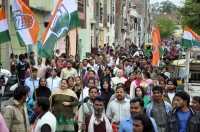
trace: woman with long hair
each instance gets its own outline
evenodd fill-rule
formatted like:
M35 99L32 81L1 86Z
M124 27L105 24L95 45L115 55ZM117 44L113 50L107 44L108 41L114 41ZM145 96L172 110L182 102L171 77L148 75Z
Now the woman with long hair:
M136 132L155 132L153 125L149 117L145 114L136 114L133 118L134 122L133 123L133 131Z
M61 80L60 89L54 92L50 98L51 104L52 113L53 113L57 120L57 123L56 132L74 132L74 128L73 115L75 115L76 112L78 107L78 99L75 93L75 92L70 89L67 88L67 80L65 79L63 79Z
M100 80L101 82L103 79L107 79L110 83L111 78L116 76L113 74L112 75L112 71L111 67L107 66L104 71L104 72L101 77Z
M111 87L111 86L110 82L106 79L104 79L103 81L102 79L101 86L101 96L104 101L105 106L105 110L106 110L108 103L111 97L115 92Z
M75 84L72 90L75 92L78 98L79 99L82 89L83 85L81 79L80 75L79 77L78 75L75 79Z
M147 96L143 87L139 86L135 88L135 93L136 97L141 98L144 102L144 110L146 110L147 106L150 102L151 101L149 97Z

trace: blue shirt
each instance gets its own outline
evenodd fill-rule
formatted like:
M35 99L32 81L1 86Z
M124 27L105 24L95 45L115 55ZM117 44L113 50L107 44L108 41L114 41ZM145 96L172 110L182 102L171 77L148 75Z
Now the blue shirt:
M29 97L32 98L33 97L34 89L33 83L31 77L30 77L26 79L24 85L24 86L28 86L30 88L30 92ZM41 78L37 77L34 81L35 89L39 87L39 79Z
M133 132L133 120L131 114L129 116L124 118L120 123L119 127L118 132ZM155 132L158 132L156 123L154 119L150 117L150 119L153 125Z
M186 111L188 112L183 112L179 110L178 109L177 113L179 120L179 132L186 132L187 123L190 115L190 110Z

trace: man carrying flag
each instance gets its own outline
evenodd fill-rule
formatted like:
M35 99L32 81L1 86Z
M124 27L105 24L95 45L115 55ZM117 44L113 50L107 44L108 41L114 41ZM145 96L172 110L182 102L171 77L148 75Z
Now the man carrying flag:
M4 10L4 8L0 8L0 28L1 26L0 31L0 44L7 42L11 40L10 37L8 26L7 20L6 17Z
M51 58L55 44L59 39L66 36L70 30L80 27L80 22L77 9L75 0L59 0L52 17L46 29L41 41L43 45L42 46L38 54L41 56L39 57L47 58Z

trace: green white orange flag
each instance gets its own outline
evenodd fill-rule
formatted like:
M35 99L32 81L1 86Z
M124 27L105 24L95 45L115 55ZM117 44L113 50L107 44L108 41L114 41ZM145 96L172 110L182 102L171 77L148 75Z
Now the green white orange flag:
M39 25L37 20L33 13L25 4L22 0L12 0L12 11L14 23L15 28L16 32L20 45L21 46L27 45L36 44L38 35L39 33Z
M42 41L41 39L42 44L41 48L38 54L41 56L39 57L47 58L51 58L55 44L59 39L66 36L70 30L80 27L80 22L77 9L76 2L75 0L59 0L53 14L43 36L42 37Z
M0 44L7 42L11 40L10 37L9 30L8 29L8 25L6 17L4 10L4 8L0 8L0 28L1 26L0 31Z
M196 35L198 34L196 33L191 29L187 26L184 27L184 32L182 40L182 46L186 48L191 48L195 46L200 47L200 36Z
M153 61L152 65L155 66L159 66L160 60L159 46L160 42L160 38L159 37L160 35L158 30L154 29L152 34L153 36Z

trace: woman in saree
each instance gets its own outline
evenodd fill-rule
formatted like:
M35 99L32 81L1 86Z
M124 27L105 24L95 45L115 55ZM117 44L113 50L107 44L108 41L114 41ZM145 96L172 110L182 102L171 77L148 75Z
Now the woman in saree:
M63 79L61 80L60 89L56 91L52 94L50 98L51 104L52 113L53 113L57 120L56 132L74 132L74 124L73 119L75 112L76 114L78 103L78 99L74 91L70 89L67 89L67 80L65 79Z

